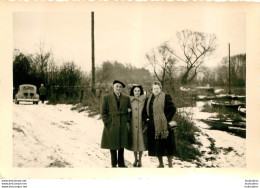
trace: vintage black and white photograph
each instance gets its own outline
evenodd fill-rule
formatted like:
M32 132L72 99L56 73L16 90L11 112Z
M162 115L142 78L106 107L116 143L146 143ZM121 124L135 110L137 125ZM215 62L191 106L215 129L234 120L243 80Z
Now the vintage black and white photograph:
M47 12L49 10L38 12L13 12L13 98L12 115L13 119L12 130L12 164L14 168L174 168L246 168L246 21L246 16L244 12L210 10L196 11L187 11L169 6L145 6L132 8L125 6L112 9L86 9L82 11Z

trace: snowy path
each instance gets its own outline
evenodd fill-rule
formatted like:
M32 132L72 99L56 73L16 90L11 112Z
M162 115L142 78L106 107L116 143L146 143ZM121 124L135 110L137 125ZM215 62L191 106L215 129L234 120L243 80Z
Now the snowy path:
M199 148L203 155L201 158L201 162L207 167L239 167L246 168L246 139L241 138L228 133L223 131L215 130L210 130L210 126L200 121L200 119L205 119L213 115L206 112L200 112L203 106L204 102L197 102L197 108L185 108L185 110L192 114L194 121L196 125L202 132L198 135L197 134L197 139L204 145ZM210 147L215 147L214 151L210 150Z
M44 104L34 105L17 105L13 104L13 163L14 167L60 167L83 168L110 168L110 155L109 150L100 149L100 144L103 127L102 121L97 118L89 118L87 112L83 112L79 113L71 110L72 105L48 105ZM200 150L204 150L211 151L208 147L211 143L208 138L210 137L215 139L215 146L225 148L219 153L222 155L215 155L216 161L207 161L207 155L202 157L203 166L228 167L236 166L237 167L244 167L245 163L245 140L231 135L224 135L225 133L204 129L202 123L197 124L203 132L197 137L202 140L203 146ZM148 168L153 168L157 167L158 163L156 158L147 156L147 152L144 152L143 161L143 167ZM134 160L133 152L125 150L125 161L127 166L131 167ZM196 167L196 163L184 162L174 159L174 167ZM225 151L231 146L234 150L230 151ZM167 161L164 157L166 168L167 166Z
M66 167L85 168L92 167L99 168L110 167L110 155L109 150L100 149L100 144L103 127L102 121L97 118L90 118L86 112L71 111L71 105L52 105L41 104L37 105L13 105L14 123L13 122L14 135L14 166L19 167ZM157 159L153 157L148 157L146 152L144 152L143 163L143 167L157 167ZM125 160L127 166L131 167L134 160L133 153L130 151L125 150ZM188 163L181 163L177 159L176 166L188 167L196 165Z

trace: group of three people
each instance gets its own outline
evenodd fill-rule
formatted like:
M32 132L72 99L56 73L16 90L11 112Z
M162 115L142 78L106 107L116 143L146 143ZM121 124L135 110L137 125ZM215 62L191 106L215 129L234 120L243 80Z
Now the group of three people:
M104 126L101 144L101 148L106 149L110 149L111 157L111 163L112 167L126 167L124 160L124 148L133 151L135 159L133 165L135 167L142 167L142 152L148 150L148 155L158 157L159 163L158 167L163 168L164 166L162 157L167 156L169 165L167 166L172 167L172 158L176 151L173 131L169 129L168 124L172 119L176 111L176 109L172 101L171 96L162 92L162 86L160 82L156 81L151 84L152 94L149 96L144 95L143 87L140 85L135 85L131 88L130 97L122 93L122 89L126 86L123 82L116 80L113 83L113 93L104 96L101 107L101 113Z

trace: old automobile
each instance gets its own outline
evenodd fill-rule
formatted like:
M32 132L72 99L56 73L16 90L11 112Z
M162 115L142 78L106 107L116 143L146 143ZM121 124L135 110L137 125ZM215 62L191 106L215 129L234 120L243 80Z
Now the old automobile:
M38 104L39 100L39 95L37 93L37 87L33 85L29 84L23 84L21 85L20 85L18 89L18 93L15 96L15 104L19 104L19 102L33 102L33 104Z

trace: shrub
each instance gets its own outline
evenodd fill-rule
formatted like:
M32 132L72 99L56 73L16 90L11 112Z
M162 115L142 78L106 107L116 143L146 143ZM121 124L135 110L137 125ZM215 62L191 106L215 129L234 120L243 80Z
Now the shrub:
M49 102L48 104L76 104L80 102L80 94L81 90L75 90L72 92L57 92L57 91L55 92L48 98Z
M89 113L89 117L91 117L99 114L100 113L100 109L101 99L102 98L94 96L90 91L86 91L83 98L82 102L78 104L74 107L71 109L74 110L82 111L83 108L87 109ZM86 108L87 107L89 108Z
M201 155L200 151L197 149L195 145L202 145L196 138L195 136L196 132L200 132L200 131L194 124L194 122L192 122L191 118L186 115L182 115L178 113L175 114L174 120L177 122L178 126L175 132L176 141L177 155L181 160L188 161L197 160L198 162Z

